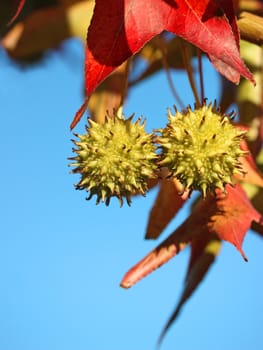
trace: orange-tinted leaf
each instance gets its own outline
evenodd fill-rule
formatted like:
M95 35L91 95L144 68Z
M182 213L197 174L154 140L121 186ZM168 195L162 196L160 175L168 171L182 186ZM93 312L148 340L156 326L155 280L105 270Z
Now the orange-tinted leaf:
M217 237L212 235L208 231L191 243L191 255L188 270L185 281L184 288L183 292L175 310L172 314L164 328L159 339L159 344L163 338L167 331L174 322L178 316L182 308L185 303L191 296L205 276L220 251L221 245L221 241Z
M259 223L263 223L263 219L261 215L252 205L246 194L240 185L233 187L227 185L227 194L222 193L222 191L218 190L216 196L216 201L213 201L211 197L206 200L207 207L210 211L207 224L209 231L216 234L221 239L232 243L240 252L245 260L247 259L242 249L242 245L245 235L250 227L252 222L255 221Z
M120 284L121 287L125 288L129 288L139 281L141 279L145 277L153 271L161 266L168 261L182 250L187 244L190 240L189 234L182 226L182 229L177 231L170 236L144 258L140 261L126 273Z
M189 217L163 242L127 272L121 283L121 287L128 288L168 261L177 254L190 242L198 239L199 235L205 235L209 233L212 235L216 234L218 238L232 243L240 252L245 260L247 259L242 249L242 245L245 235L253 221L263 224L263 219L260 213L256 210L253 207L241 186L237 184L234 188L228 185L226 194L217 189L216 196L208 195L205 200L200 200Z
M84 102L78 110L75 115L70 125L70 130L74 129L75 127L81 119L84 114L87 110L89 100L88 96L87 98L85 98Z
M126 273L121 283L121 287L128 288L130 287L159 267L166 263L183 249L190 242L198 236L203 234L207 220L207 209L204 201L200 201L194 209L192 214L185 220L183 224L176 229L168 238L159 245L144 258L140 261Z
M182 185L175 179L168 180L164 179L161 182L158 194L153 207L150 213L146 233L146 239L157 239L164 229L169 223L183 205L188 198L188 192L185 192L182 196Z

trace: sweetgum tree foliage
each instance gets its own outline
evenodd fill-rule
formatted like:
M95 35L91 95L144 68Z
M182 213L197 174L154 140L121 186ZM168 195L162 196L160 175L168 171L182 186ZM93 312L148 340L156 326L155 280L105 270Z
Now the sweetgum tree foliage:
M188 218L152 251L125 274L121 282L121 287L128 288L171 259L187 246L191 248L191 253L182 296L162 332L160 340L175 320L184 304L201 282L218 255L223 241L233 244L245 260L248 260L241 246L250 227L259 235L263 236L263 180L261 172L263 160L262 145L263 134L262 103L262 54L260 46L263 42L263 1L245 0L153 0L148 2L143 0L31 1L14 0L1 6L1 30L2 44L10 56L18 62L37 57L48 48L55 46L68 37L77 35L83 39L86 54L84 78L85 82L84 102L74 117L70 127L74 128L87 109L92 117L86 136L77 135L75 154L73 165L82 177L78 187L86 190L108 204L112 196L117 196L122 203L122 195L128 199L137 192L144 193L147 188L158 186L159 190L148 219L145 239L156 239L190 197L191 191L200 190L202 195L192 205L192 211ZM146 144L143 138L137 145L133 130L142 130L143 126L131 126L131 119L126 124L123 120L127 90L164 68L175 97L175 105L183 111L169 112L170 117L166 128L149 137L141 131L151 152L156 148L151 146L151 142L155 142L161 154L148 157L150 177L145 174L138 186L137 163L143 169L140 148ZM204 80L209 78L202 74L202 58L206 55L222 77L221 94L215 105L205 101ZM182 106L170 78L170 69L186 71L196 102L195 107ZM113 154L119 148L126 158L122 160L117 172L109 173L104 164L111 154L104 154L108 143ZM199 84L193 80L192 59L198 60ZM232 121L232 114L226 114L231 104L236 104L239 112L236 120ZM147 67L135 79L133 74L142 59ZM122 129L125 137L115 137L119 129L118 123L130 126ZM130 163L130 154L135 154L136 162ZM131 140L129 147L119 140ZM104 156L105 161L98 163L96 158ZM189 114L194 122L184 124L184 120L189 121ZM196 126L194 121L197 113L199 117ZM226 122L232 125L230 129L225 127ZM113 156L117 165L118 153ZM148 150L143 149L146 160ZM93 152L97 154L90 163ZM191 173L191 166L197 171ZM215 132L214 124L219 125ZM109 114L105 120L106 110ZM135 175L131 177L131 169ZM195 125L192 131L190 125ZM214 117L215 123L210 122Z

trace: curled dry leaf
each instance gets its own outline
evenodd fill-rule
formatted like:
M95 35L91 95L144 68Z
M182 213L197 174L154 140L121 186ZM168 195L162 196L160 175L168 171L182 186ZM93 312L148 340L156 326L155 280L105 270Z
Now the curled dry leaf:
M41 9L33 12L22 22L17 23L5 36L2 40L1 43L11 57L18 59L24 59L36 54L41 53L47 49L55 47L67 38L74 36L79 36L85 43L87 28L93 13L94 0L90 0L88 1L80 1L72 5L67 6L59 5Z

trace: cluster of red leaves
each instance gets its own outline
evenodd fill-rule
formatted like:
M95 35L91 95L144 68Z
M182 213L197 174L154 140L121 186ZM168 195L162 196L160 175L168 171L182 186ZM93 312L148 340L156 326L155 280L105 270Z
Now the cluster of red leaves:
M224 0L153 0L149 1L137 0L114 0L110 1L96 0L93 17L89 28L87 41L85 71L86 101L77 113L71 125L73 129L82 116L86 109L89 97L96 87L112 72L126 60L138 52L151 39L164 31L168 31L179 36L198 47L206 53L217 70L232 82L238 83L241 75L254 82L253 76L248 70L241 58L239 52L239 35L232 1Z
M227 0L153 0L149 1L139 0L115 0L109 1L97 0L95 4L94 13L88 32L86 51L85 74L86 100L72 121L71 128L74 128L86 110L89 98L97 86L127 59L134 55L149 41L157 35L165 31L173 33L201 49L208 57L216 69L230 81L238 84L241 75L255 84L254 78L240 57L239 46L239 33L234 8L235 2ZM235 187L227 186L226 194L218 190L215 196L209 196L197 204L192 213L181 226L177 229L163 242L132 268L124 277L121 283L121 287L128 288L155 269L168 261L189 244L191 248L191 255L183 293L176 309L166 326L163 335L176 318L183 304L190 296L202 279L218 254L222 240L232 243L240 252L245 260L247 259L242 249L242 242L253 221L262 226L262 216L253 206L241 186L237 184ZM154 206L150 215L146 238L157 238L187 199L187 193L184 198L178 194L178 183L174 181L167 181L163 180ZM263 179L256 169L252 159L244 160L244 166L248 173L246 181L263 187Z

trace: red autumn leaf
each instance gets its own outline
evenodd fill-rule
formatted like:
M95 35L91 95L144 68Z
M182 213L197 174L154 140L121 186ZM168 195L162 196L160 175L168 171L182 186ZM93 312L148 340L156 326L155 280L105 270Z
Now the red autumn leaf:
M206 202L202 200L194 209L191 215L164 241L154 249L145 257L130 269L125 275L120 284L122 288L129 288L156 269L160 267L165 263L166 263L188 245L193 240L204 234L204 230L206 230L207 214Z
M184 285L184 289L176 308L169 319L164 328L159 339L159 344L163 338L167 331L174 322L178 316L182 308L185 303L191 296L205 276L220 251L221 245L221 241L215 236L207 232L191 243L191 253L190 260L186 277Z
M239 30L237 24L235 13L234 2L236 1L222 0L218 0L218 2L221 7L226 15L233 32L236 42L238 48L239 50L239 43L240 37Z
M227 195L218 190L216 197L216 201L214 205L207 200L207 204L213 208L207 225L210 232L216 234L221 239L232 243L240 252L245 260L247 259L242 249L242 245L245 235L250 227L253 220L254 221L263 224L263 219L260 213L255 210L246 194L240 185L233 187L227 185Z
M144 258L140 261L126 273L120 284L121 287L125 288L129 288L139 281L141 279L145 277L153 271L167 262L173 257L181 251L190 242L191 236L188 231L181 227L157 247L152 251Z
M216 196L208 195L205 200L201 200L195 208L190 216L185 220L183 224L179 227L163 242L127 272L121 283L121 287L128 288L168 261L177 254L190 242L199 239L200 235L214 234L222 240L228 241L234 245L242 255L245 260L247 259L242 249L242 244L245 236L253 220L263 226L263 218L259 212L253 207L241 186L239 185L232 187L228 184L226 194L219 190L217 190Z
M232 29L233 34L235 39L238 50L239 52L240 44L240 37L239 30L237 24L234 7L232 1L226 0L218 0L219 5L220 5L224 12L227 18ZM211 61L215 67L222 75L227 77L230 81L237 82L239 81L239 77L240 73L234 68L229 65L219 58L212 54L210 54L209 57Z
M25 0L12 0L14 9L16 9L16 11L11 19L8 24L8 25L12 24L19 15L22 10L23 6L24 8Z
M162 0L153 0L149 1L139 0L116 0L108 1L96 0L93 17L88 32L85 70L87 99L97 86L115 69L122 63L141 49L151 39L165 30L175 34L195 45L208 54L217 69L231 81L238 83L241 75L254 82L253 77L240 57L239 50L239 40L236 21L231 0L228 5L224 0L219 1L213 0L178 0L174 1ZM72 129L81 117L87 104L87 100L77 113L71 127Z
M153 0L146 2L142 0L114 0L110 2L96 1L93 18L89 28L86 55L86 87L88 96L102 80L124 61L139 50L142 46L156 35L166 30L180 36L198 47L212 57L225 64L238 73L238 77L233 80L236 84L239 79L239 73L249 79L254 80L241 59L240 59L235 18L233 14L233 6L230 0L228 6L222 1L225 14L216 0L180 0L174 1ZM230 26L227 15L231 22Z

